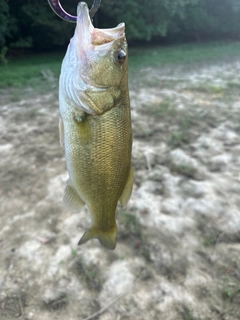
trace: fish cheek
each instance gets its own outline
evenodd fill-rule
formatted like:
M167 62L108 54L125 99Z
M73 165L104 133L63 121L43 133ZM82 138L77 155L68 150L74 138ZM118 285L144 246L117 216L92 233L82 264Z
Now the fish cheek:
M117 86L120 84L122 76L122 66L115 62L115 60L114 56L112 57L107 58L101 63L96 63L96 64L92 66L91 73L91 78L93 82L102 87Z

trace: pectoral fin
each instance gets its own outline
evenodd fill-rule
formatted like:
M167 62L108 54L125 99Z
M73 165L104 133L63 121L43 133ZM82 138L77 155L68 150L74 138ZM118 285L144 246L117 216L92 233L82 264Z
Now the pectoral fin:
M78 194L74 187L69 184L69 181L66 187L63 199L63 202L66 208L71 211L74 212L79 212L81 209L85 204L85 203Z
M97 238L102 246L107 249L111 250L115 249L116 245L116 240L117 228L116 223L111 229L103 230L100 229L94 226L90 227L83 235L78 244L79 245L81 245L85 243L91 239L96 238Z
M129 172L128 178L123 191L121 196L119 200L120 202L121 207L124 208L127 204L130 198L132 192L133 184L133 170L132 165Z
M61 117L60 115L59 122L59 135L60 145L63 146L64 146L64 125Z

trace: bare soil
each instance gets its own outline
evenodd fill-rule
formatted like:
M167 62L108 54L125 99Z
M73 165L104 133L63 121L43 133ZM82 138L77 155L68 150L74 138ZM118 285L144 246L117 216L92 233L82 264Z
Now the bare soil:
M118 243L114 252L103 249L96 239L78 248L77 242L90 223L90 216L86 208L76 215L65 210L61 202L67 178L65 165L64 150L60 147L58 133L58 112L57 89L50 93L40 95L28 88L22 91L17 97L13 89L1 94L0 111L0 249L0 319L55 320L99 319L104 320L153 319L176 320L236 320L240 318L240 160L240 61L205 66L156 69L146 68L130 79L130 90L134 136L133 159L135 178L133 194L126 210L118 210Z

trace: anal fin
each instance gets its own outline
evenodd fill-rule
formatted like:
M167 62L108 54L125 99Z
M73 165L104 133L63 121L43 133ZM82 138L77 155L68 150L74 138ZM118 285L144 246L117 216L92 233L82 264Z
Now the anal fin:
M121 196L120 197L119 201L122 208L124 208L127 204L131 196L133 185L133 179L134 175L133 174L133 170L132 166L131 166L128 177L127 181L124 188Z
M73 212L79 212L81 209L85 204L85 203L78 194L74 187L69 184L67 184L64 195L63 200L64 206L69 210Z

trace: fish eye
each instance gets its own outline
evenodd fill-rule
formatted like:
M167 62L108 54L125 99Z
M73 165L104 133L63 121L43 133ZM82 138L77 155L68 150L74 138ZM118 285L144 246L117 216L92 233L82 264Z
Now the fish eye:
M123 63L124 62L126 58L126 54L125 51L121 50L117 53L116 57L117 61L121 63Z

